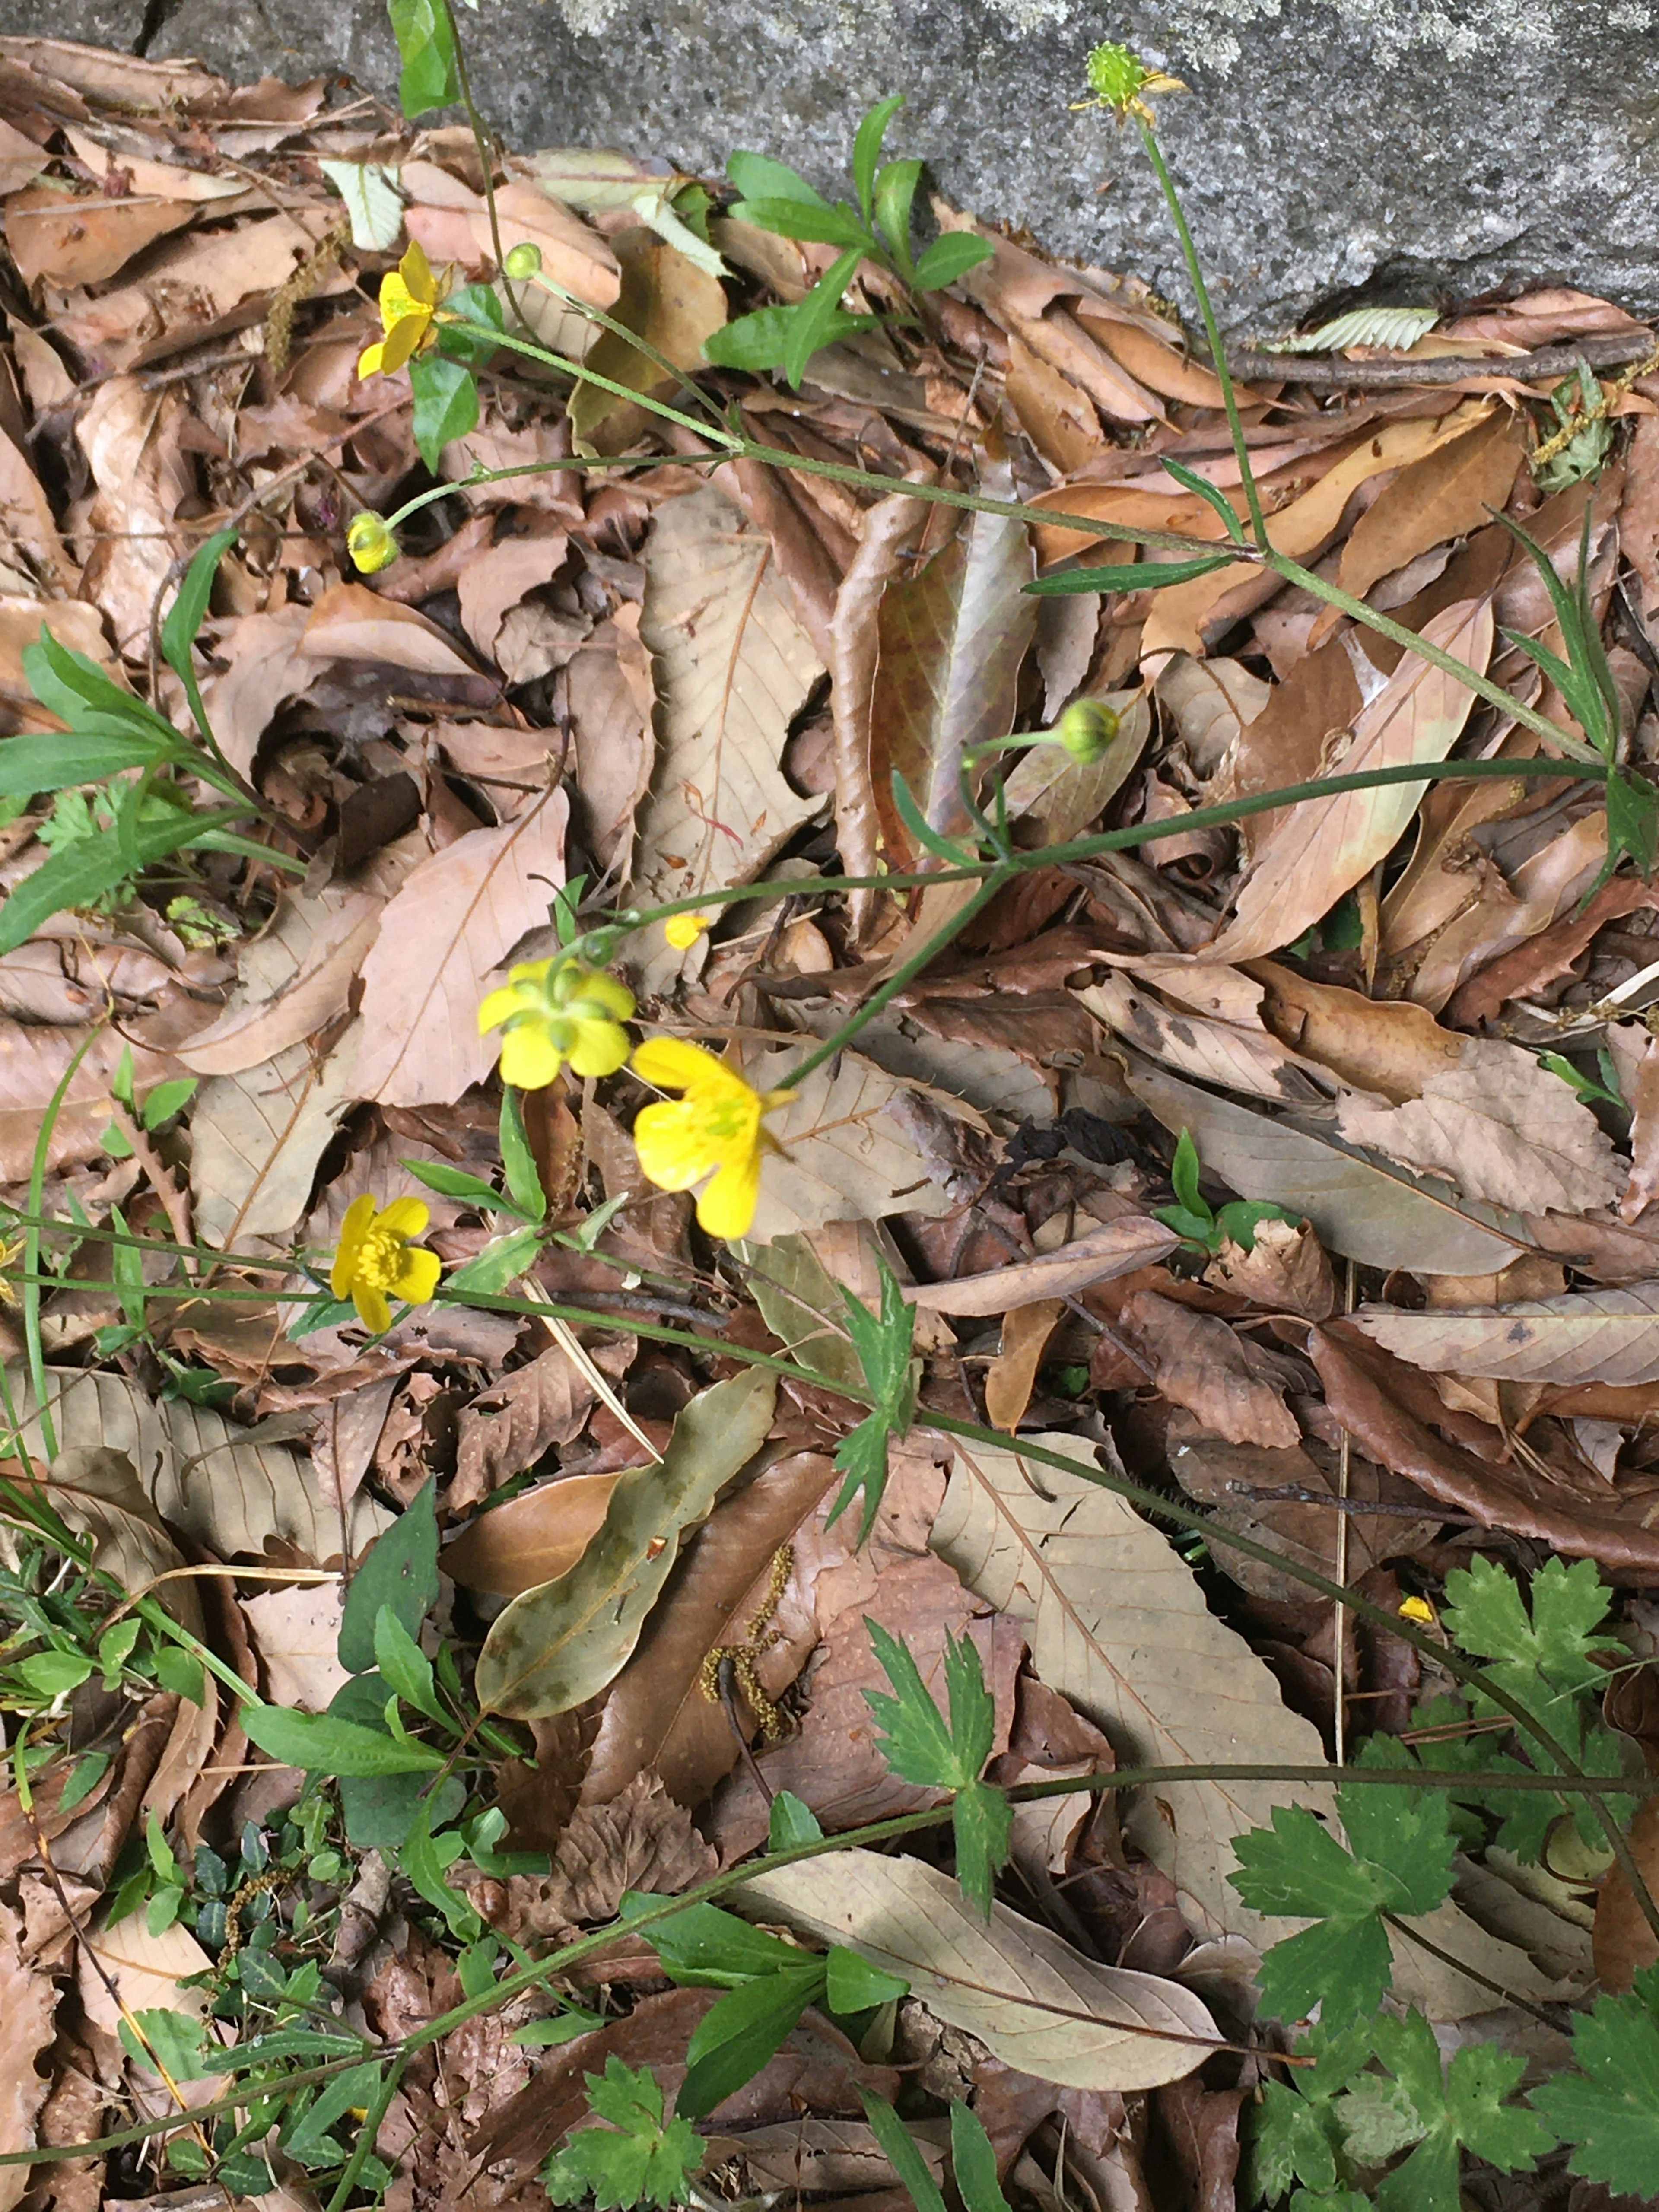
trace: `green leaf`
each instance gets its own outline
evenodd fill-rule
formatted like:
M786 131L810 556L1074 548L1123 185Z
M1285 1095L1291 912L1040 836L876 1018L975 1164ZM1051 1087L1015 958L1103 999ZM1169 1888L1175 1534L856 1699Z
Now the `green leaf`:
M1011 2212L998 2179L995 2151L983 2124L964 2100L956 2100L951 2107L951 2166L956 2185L967 2212Z
M412 1634L387 1604L383 1604L377 1613L374 1628L374 1655L378 1673L397 1697L428 1718L446 1725L446 1717L436 1696L432 1666Z
M1388 1877L1387 1909L1409 1916L1425 1915L1437 1910L1450 1892L1455 1848L1445 1796L1435 1790L1346 1784L1337 1788L1337 1805L1352 1852L1357 1859ZM1357 1764L1362 1768L1386 1765L1382 1747L1366 1744Z
M1580 1560L1569 1568L1553 1559L1532 1577L1529 1613L1516 1580L1497 1564L1477 1555L1470 1568L1455 1570L1447 1577L1443 1625L1462 1650L1488 1662L1492 1680L1573 1749L1581 1727L1571 1700L1603 1686L1607 1677L1595 1656L1621 1651L1616 1639L1594 1633L1606 1615L1612 1597L1591 1561Z
M873 250L874 242L852 210L842 206L781 198L738 202L730 211L732 216L793 240L849 247L859 258Z
M1188 1128L1182 1128L1170 1168L1171 1185L1179 1205L1184 1212L1205 1222L1213 1223L1213 1212L1203 1198L1200 1188L1200 1163L1196 1146Z
M1024 592L1036 596L1055 596L1091 593L1123 593L1165 588L1189 581L1228 565L1227 556L1218 556L1167 562L1152 561L1068 570L1055 575L1037 579L1024 586Z
M126 690L120 689L90 657L62 645L44 624L35 644L24 648L21 658L24 674L35 697L74 731L105 735L128 734L176 747L180 740L173 726Z
M877 168L888 126L896 112L904 105L904 95L896 94L886 97L868 110L860 123L854 142L851 169L859 201L866 227L873 219L872 197Z
M755 374L781 368L788 353L791 330L800 310L797 306L771 306L734 319L704 340L703 356L710 363ZM875 327L879 319L869 314L856 315L838 307L817 341L820 345L833 343L857 331Z
M153 2070L158 2061L169 2076L177 2081L205 2079L228 2071L228 2055L222 2047L207 2040L204 2024L194 2016L167 2008L147 2008L133 2012L131 2025L125 2017L118 2022L119 2039L129 2056L138 2064Z
M440 473L443 449L476 428L480 415L477 384L470 368L436 351L416 358L409 365L413 398L413 434L418 449L434 475Z
M1638 1972L1632 1994L1600 1996L1590 2013L1576 2020L1572 2052L1580 2072L1559 2074L1532 2091L1530 2101L1571 2149L1570 2172L1620 2193L1645 2197L1659 2172L1659 1970L1650 1968Z
M249 1740L278 1763L322 1774L368 1778L434 1771L445 1764L441 1753L413 1741L400 1742L385 1733L328 1715L313 1716L283 1708L247 1704L240 1717Z
M64 1814L83 1801L97 1785L112 1763L112 1753L92 1750L83 1754L76 1760L67 1778L58 1801L58 1812Z
M914 1422L919 1364L913 1356L915 1310L879 1250L875 1255L880 1288L878 1312L874 1314L842 1286L845 1322L866 1386L874 1401L872 1412L841 1443L834 1461L846 1479L828 1518L832 1522L860 1492L865 1498L859 1542L867 1539L885 1486L890 1439L902 1437Z
M913 282L917 291L937 290L958 280L969 270L993 258L994 249L988 241L968 233L945 233L931 241L916 260Z
M158 1643L154 1659L156 1678L161 1686L188 1703L202 1705L205 1698L204 1673L201 1663L186 1651L171 1642Z
M964 842L958 844L942 836L928 821L902 771L895 767L890 779L896 810L914 842L952 866L959 866L975 858L975 848Z
M860 2088L860 2094L871 2130L916 2207L916 2212L945 2212L945 2200L917 2144L890 2104L872 2092Z
M501 299L493 286L480 283L459 287L449 294L445 303L447 313L474 325L483 325L482 333L459 327L450 320L436 325L437 349L447 357L477 368L487 364L499 349L498 335L505 332L505 314Z
M1243 543L1245 539L1243 524L1230 501L1217 486L1177 461L1165 456L1162 464L1165 471L1187 490L1209 505L1222 520L1229 538L1235 543Z
M18 1662L15 1671L36 1697L49 1701L70 1692L85 1682L94 1671L94 1662L83 1653L48 1650L37 1653Z
M0 738L0 798L18 799L95 782L131 769L146 768L161 760L179 757L183 749L149 736L110 735L92 737L73 730L61 733Z
M911 1984L866 1960L859 1953L842 1945L834 1945L827 1954L825 1996L830 2010L845 2017L896 2001L908 1994Z
M365 1673L375 1665L376 1625L382 1607L389 1607L396 1619L413 1638L439 1595L438 1546L434 1480L427 1482L393 1525L374 1541L353 1578L344 1603L337 1648L340 1663L354 1674Z
M768 1851L775 1853L822 1839L823 1832L815 1815L801 1799L787 1790L781 1790L773 1799L769 1820Z
M411 120L432 109L455 104L460 98L453 35L448 15L440 0L387 0L387 12L403 63L398 95L404 114Z
M536 1226L527 1226L492 1240L481 1251L447 1278L447 1290L464 1301L468 1295L497 1296L532 1267L541 1245L541 1232Z
M158 1085L146 1096L142 1112L143 1126L147 1132L155 1132L181 1109L193 1096L198 1086L197 1079L191 1077L172 1079Z
M877 223L889 244L893 256L900 269L908 272L913 267L910 246L911 217L915 197L922 173L922 162L914 158L885 163L876 179L873 198Z
M522 1214L523 1210L484 1180L443 1162L404 1159L399 1164L425 1187L446 1196L462 1200L481 1210L509 1212Z
M708 1903L689 1906L653 1924L644 1937L654 1948L668 1978L683 1986L709 1986L735 1989L755 1978L772 1976L802 1960L800 1948L756 1928L737 1916ZM628 1893L622 1902L624 1917L635 1915L663 1900L639 1893Z
M0 907L0 953L15 950L56 913L86 908L130 878L135 872L200 841L205 832L239 817L239 809L202 814L169 805L161 817L150 816L136 825L128 844L113 830L74 840L21 881Z
M878 1622L866 1617L872 1644L896 1694L863 1692L879 1725L889 1733L878 1745L891 1771L907 1781L955 1791L952 1810L959 1881L965 1894L986 1918L989 1916L993 1876L1006 1856L1012 1817L1004 1792L979 1780L994 1736L994 1701L985 1687L978 1650L966 1634L959 1641L946 1632L944 1659L950 1717L948 1724L924 1684L910 1652Z
M529 1143L518 1094L509 1086L504 1086L499 1117L498 1137L507 1194L520 1214L527 1220L544 1221L547 1212L547 1202L533 1153Z
M727 157L726 175L746 201L784 199L821 207L829 204L798 172L768 155L738 149Z
M1633 770L1624 770L1609 776L1606 787L1609 857L1615 866L1619 858L1628 854L1645 881L1651 878L1659 853L1659 792L1645 777Z
M599 2015L574 2011L528 2023L514 2033L509 2040L517 2046L536 2048L556 2047L605 2024Z
M854 247L841 255L793 311L781 365L787 381L798 391L808 362L817 350L831 342L842 311L839 302L863 255L862 247Z
M346 2069L320 2087L309 2107L280 2137L283 2148L299 2160L325 2150L330 2131L349 2115L374 2104L383 2084L380 2063L370 2061Z
M1376 2191L1379 2212L1459 2212L1458 2176L1461 2154L1466 2151L1504 2172L1531 2172L1537 2158L1554 2146L1554 2133L1535 2113L1508 2102L1525 2073L1526 2059L1490 2043L1471 2044L1456 2051L1446 2070L1432 2029L1422 2014L1413 2012L1402 2020L1383 2017L1374 2027L1377 2057L1397 2077L1400 2101L1421 2138L1409 2157L1382 2179ZM1336 2106L1340 2118L1354 2090Z
M542 2177L550 2199L560 2205L591 2199L596 2212L626 2212L645 2203L665 2209L686 2199L690 2180L703 2165L704 2143L687 2120L678 2117L664 2127L662 2089L647 2070L631 2069L612 2054L602 2075L584 2075L593 2112L612 2126L579 2130L546 2162Z
M444 1920L452 1935L464 1945L477 1941L485 1924L468 1899L446 1880L449 1868L465 1854L465 1838L453 1831L434 1835L432 1808L423 1801L398 1856L398 1866L422 1897Z
M1332 2136L1337 2132L1326 2100L1310 2099L1295 2087L1271 2080L1264 2083L1255 2118L1251 2144L1251 2173L1258 2196L1276 2202L1298 2180L1315 2191L1334 2188L1339 2176Z
M753 2078L780 2049L807 2007L817 2002L825 1990L825 1961L819 1957L796 1953L793 1962L781 1972L750 1980L722 1996L698 2023L687 2046L687 2073L677 2099L676 2111L688 2120L702 2118Z
M191 652L208 609L213 582L224 552L235 542L238 533L234 529L222 530L204 541L192 559L161 631L161 653L176 674L188 684L195 679Z

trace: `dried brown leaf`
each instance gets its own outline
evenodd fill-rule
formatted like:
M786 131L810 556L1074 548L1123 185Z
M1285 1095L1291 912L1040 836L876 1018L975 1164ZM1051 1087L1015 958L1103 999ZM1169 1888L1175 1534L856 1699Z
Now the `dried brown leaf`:
M1119 1310L1118 1328L1145 1360L1158 1390L1173 1404L1188 1408L1206 1429L1232 1443L1286 1449L1300 1442L1300 1428L1284 1401L1282 1386L1269 1379L1249 1357L1249 1349L1224 1321L1146 1290L1133 1293Z
M1175 1232L1145 1215L1128 1212L1047 1254L1014 1261L984 1274L906 1289L907 1298L932 1312L965 1316L1000 1314L1045 1299L1068 1297L1086 1287L1152 1265L1167 1255L1180 1241Z
M1528 1382L1567 1385L1595 1381L1626 1388L1659 1381L1659 1284L1644 1284L1632 1288L1577 1293L1457 1311L1413 1311L1380 1306L1365 1306L1353 1316L1353 1325L1385 1350L1419 1368Z
M49 1975L33 1970L25 1960L21 1946L22 1922L17 1914L0 1905L0 2016L5 2021L5 2034L0 2045L0 2149L13 2154L35 2147L35 2122L49 2088L48 2080L37 2071L37 2057L52 2043L58 1993ZM29 2187L32 2169L26 2164L0 2167L0 2212L12 2212Z
M1376 581L1446 540L1468 535L1487 523L1490 511L1505 506L1522 451L1513 419L1505 409L1495 409L1486 419L1401 471L1354 526L1344 544L1338 579L1342 588L1363 599Z
M575 1474L548 1481L489 1510L471 1522L446 1549L441 1558L445 1571L464 1586L509 1598L568 1572L601 1527L619 1472Z

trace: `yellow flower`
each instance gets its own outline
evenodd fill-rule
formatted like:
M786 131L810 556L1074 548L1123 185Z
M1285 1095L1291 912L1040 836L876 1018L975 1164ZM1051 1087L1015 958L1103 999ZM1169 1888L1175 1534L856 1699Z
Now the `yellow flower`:
M661 1037L644 1042L633 1054L632 1070L647 1083L684 1093L683 1100L649 1104L637 1115L632 1133L641 1167L648 1180L666 1190L684 1191L713 1172L696 1204L696 1219L710 1235L726 1239L744 1237L752 1224L758 1200L762 1151L777 1148L761 1126L763 1115L797 1095L787 1090L759 1093L714 1054L690 1042Z
M671 917L664 922L664 935L672 948L683 951L690 949L702 934L710 928L714 916L694 914L681 914Z
M411 241L397 270L384 276L380 294L380 313L385 335L382 340L368 347L360 356L357 373L360 378L398 370L433 342L433 324L440 297L437 282L419 242Z
M1132 113L1151 125L1155 119L1142 94L1154 95L1188 88L1182 80L1143 63L1131 50L1119 44L1103 43L1091 51L1086 66L1093 98L1079 106L1101 106L1114 112L1121 123Z
M1418 1595L1409 1595L1401 1600L1397 1608L1398 1615L1402 1619L1421 1626L1428 1626L1435 1625L1437 1618L1433 1607L1425 1600Z
M356 567L363 574L374 573L394 562L401 552L396 539L381 516L368 510L354 514L347 528L347 547Z
M336 1299L349 1297L362 1324L378 1334L390 1328L392 1317L387 1293L410 1305L422 1304L433 1296L441 1270L438 1255L411 1243L426 1229L430 1211L422 1201L409 1196L397 1198L384 1210L377 1212L373 1197L366 1194L354 1200L347 1210L329 1282Z
M562 955L513 967L507 984L487 995L478 1012L480 1033L499 1026L504 1030L500 1062L502 1080L520 1089L538 1089L551 1084L566 1061L579 1076L597 1077L616 1073L628 1058L630 1039L620 1024L632 1017L635 1002L628 988L605 972L591 969Z

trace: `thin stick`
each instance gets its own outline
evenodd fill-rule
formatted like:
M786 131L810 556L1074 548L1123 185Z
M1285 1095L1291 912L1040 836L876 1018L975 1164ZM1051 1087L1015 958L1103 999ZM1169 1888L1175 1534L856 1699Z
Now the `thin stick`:
M1348 1582L1350 1518L1346 1508L1350 1495L1351 1459L1351 1433L1344 1426L1340 1437L1337 1474L1337 1498L1340 1506L1336 1522L1334 1581L1345 1589ZM1348 1617L1340 1603L1334 1610L1335 1678L1334 1718L1334 1744L1335 1762L1340 1767L1346 1765L1346 1652L1348 1638ZM1344 1315L1351 1315L1355 1306L1356 1267L1351 1256L1346 1262Z
M1249 348L1228 352L1224 357L1231 375L1248 383L1288 382L1334 390L1383 389L1453 385L1469 378L1504 378L1528 383L1571 375L1582 363L1592 368L1622 366L1645 358L1654 349L1654 333L1644 329L1632 334L1584 338L1510 356L1450 356L1419 360L1395 357L1366 361L1267 352Z

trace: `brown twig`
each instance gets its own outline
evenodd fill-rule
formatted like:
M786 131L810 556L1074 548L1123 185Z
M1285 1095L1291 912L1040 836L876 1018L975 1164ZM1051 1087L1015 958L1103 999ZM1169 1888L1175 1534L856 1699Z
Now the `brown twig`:
M1240 381L1294 383L1328 389L1378 389L1455 384L1468 378L1498 377L1529 383L1571 374L1583 363L1593 368L1618 367L1642 360L1654 350L1654 333L1644 329L1630 333L1587 338L1514 356L1452 356L1419 359L1397 357L1360 361L1245 349L1227 354L1228 369Z

